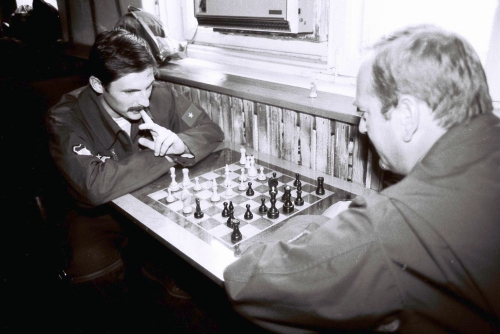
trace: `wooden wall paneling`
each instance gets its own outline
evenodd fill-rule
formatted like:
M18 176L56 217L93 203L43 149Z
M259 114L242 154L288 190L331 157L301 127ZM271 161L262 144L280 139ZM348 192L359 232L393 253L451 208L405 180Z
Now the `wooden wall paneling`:
M269 108L269 125L268 129L269 133L270 153L273 156L281 158L281 154L283 142L282 132L283 134L282 112L282 108L271 106Z
M311 154L310 159L311 169L316 170L317 168L316 161L318 160L316 159L317 153L317 149L316 151L317 145L317 133L316 129L313 128L311 131Z
M254 136L254 102L247 100L243 100L244 127L245 143L246 145L251 147L255 149Z
M253 115L253 138L253 148L258 151L259 151L259 133L258 116L255 112ZM257 108L256 109L257 111Z
M329 174L329 165L331 165L330 157L331 157L329 148L331 140L330 141L331 133L331 121L328 119L320 117L316 117L315 121L316 125L316 170Z
M300 142L300 160L302 165L311 168L312 166L311 148L312 138L312 133L314 125L314 117L307 114L299 113L299 117L300 135L299 134Z
M266 104L257 103L257 112L258 134L258 147L259 151L263 153L269 154L271 153L270 144L269 131L268 133L269 123L269 108Z
M231 107L230 111L232 119L232 141L239 144L245 145L246 143L244 134L245 134L244 124L244 120L243 103L242 99L234 97L230 97L230 103Z
M348 162L349 158L348 153L348 148L350 136L350 125L342 122L337 121L335 134L336 134L335 146L336 150L335 157L335 167L334 176L347 181L348 175Z
M213 121L213 119L211 111L210 94L208 91L204 90L199 90L199 98L200 108L201 106Z
M352 182L366 186L366 181L365 181L367 173L366 171L367 169L368 145L369 146L368 140L368 136L363 134L359 132L357 126L351 126L351 138L354 144L352 156L353 159L352 164Z
M221 94L213 92L209 92L210 98L210 110L211 112L212 120L222 128L220 129L224 129L223 124L223 120L221 114ZM225 133L225 138L227 141L230 137L230 135Z
M225 135L228 139L232 140L234 139L233 130L233 112L231 106L231 100L229 96L222 93L220 103L221 101L222 128Z
M283 137L282 158L289 161L299 164L298 153L298 147L299 135L297 123L297 113L291 110L283 109Z

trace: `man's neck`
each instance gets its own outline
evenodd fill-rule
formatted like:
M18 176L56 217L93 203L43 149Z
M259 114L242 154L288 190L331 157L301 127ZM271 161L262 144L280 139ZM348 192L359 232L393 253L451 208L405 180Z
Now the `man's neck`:
M98 98L101 104L108 113L112 118L118 118L122 117L122 116L115 112L104 99L103 95L99 95Z

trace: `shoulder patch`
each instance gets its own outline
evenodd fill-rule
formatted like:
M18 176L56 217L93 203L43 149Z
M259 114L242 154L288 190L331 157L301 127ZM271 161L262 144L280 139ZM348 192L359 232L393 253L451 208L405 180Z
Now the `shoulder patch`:
M79 155L87 155L91 156L93 154L82 144L77 145L73 146L73 152Z
M193 104L192 103L188 109L187 109L182 117L182 119L188 126L192 127L193 125L197 120L200 115L201 115L202 111Z

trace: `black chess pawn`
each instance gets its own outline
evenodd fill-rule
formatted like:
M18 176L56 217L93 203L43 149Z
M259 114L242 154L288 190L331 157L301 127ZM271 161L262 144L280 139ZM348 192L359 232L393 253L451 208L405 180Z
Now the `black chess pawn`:
M253 214L250 210L250 204L247 204L246 207L247 209L244 215L244 219L249 220L253 218Z
M276 207L276 193L274 192L271 193L271 198L270 203L271 201L271 206L267 212L267 214L268 218L273 219L275 219L279 217L279 211Z
M234 215L234 211L233 210L229 210L229 215L227 220L226 225L231 228L233 227L233 223L235 219Z
M290 186L286 186L285 189L286 199L283 205L283 209L282 207L284 213L289 213L294 211L294 206L291 200L291 190Z
M234 243L239 241L242 240L242 235L240 231L239 230L239 225L240 223L238 219L235 219L233 222L233 231L231 235L231 241Z
M254 194L254 190L252 188L252 182L248 182L248 188L246 192L246 195L249 196L253 196Z
M194 215L195 218L200 219L204 217L204 213L201 210L200 203L200 199L198 198L196 198L196 209Z
M277 191L278 183L279 183L277 178L276 176L276 172L273 172L273 176L269 178L268 182L269 190L269 194L271 195L272 190L273 192L273 186L276 192Z
M234 207L232 201L229 202L228 210L231 211L233 210L234 212Z
M322 177L318 177L317 179L317 183L316 194L319 195L323 195L325 194L324 185L324 178Z
M302 192L301 188L297 188L297 196L294 202L296 206L302 206L304 205L304 201L302 197L301 197Z
M299 182L300 182L300 175L301 174L297 173L295 174L296 178L293 184L293 186L297 187Z
M261 199L261 203L262 203L260 207L259 208L259 213L264 213L268 211L268 209L266 205L265 204L265 199L263 196Z
M228 204L229 203L225 202L222 204L224 205L224 209L222 211L222 217L228 217L229 215Z

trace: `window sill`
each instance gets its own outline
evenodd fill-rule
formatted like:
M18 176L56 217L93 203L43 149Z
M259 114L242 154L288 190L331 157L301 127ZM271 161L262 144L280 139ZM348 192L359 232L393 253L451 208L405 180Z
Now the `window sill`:
M300 112L357 125L359 121L359 117L356 112L356 108L352 105L356 86L351 82L343 83L337 83L326 80L312 79L308 76L287 74L269 69L257 69L246 66L241 66L228 62L224 63L192 58L192 57L176 60L172 60L166 65L160 68L159 79L196 88L219 93ZM309 97L311 81L317 85L317 98ZM239 60L240 62L259 61L254 58L253 60ZM293 66L300 71L300 66L289 64L285 66ZM293 73L297 73L296 69Z

